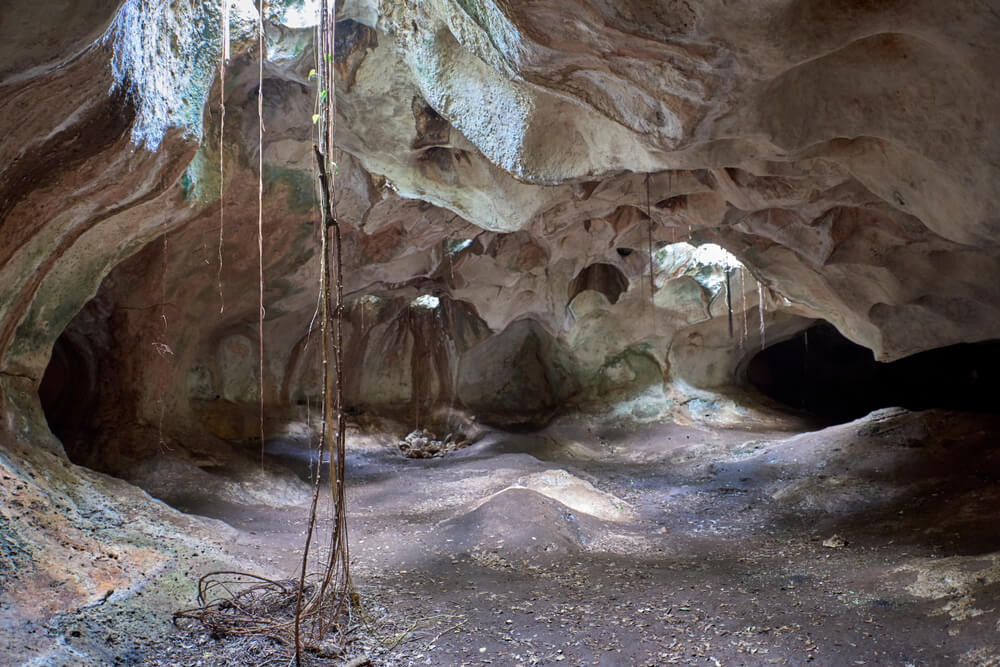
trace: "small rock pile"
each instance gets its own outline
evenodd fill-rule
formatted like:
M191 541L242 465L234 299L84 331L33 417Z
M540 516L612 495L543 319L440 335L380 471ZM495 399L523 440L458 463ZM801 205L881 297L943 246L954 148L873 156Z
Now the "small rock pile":
M426 429L411 431L398 445L400 450L405 457L412 458L438 458L472 443L461 434L450 433L442 439L438 439L437 435Z

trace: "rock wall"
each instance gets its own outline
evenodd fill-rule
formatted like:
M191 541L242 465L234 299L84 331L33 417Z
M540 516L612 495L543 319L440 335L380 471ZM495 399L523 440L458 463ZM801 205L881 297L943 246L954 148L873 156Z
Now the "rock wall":
M766 285L775 337L822 317L885 360L941 345L996 337L1000 289L984 277L998 269L997 196L991 182L999 140L987 121L998 100L991 82L995 15L922 3L875 8L857 3L777 3L753 9L679 3L534 3L442 2L347 3L337 31L338 215L346 224L349 402L357 407L418 416L446 403L483 413L490 400L460 389L488 377L522 398L508 409L517 421L569 402L589 405L611 385L627 395L675 377L708 389L734 383L757 334L757 280ZM183 223L115 272L102 289L104 338L86 316L69 331L104 366L121 381L103 400L118 407L100 419L184 431L193 423L229 440L251 435L258 380L254 295L258 83L252 6L232 8L233 51L224 91L225 135L219 103L217 9L129 3L95 9L79 35L52 37L73 59L35 53L38 64L16 61L6 71L7 108L25 114L69 80L78 104L70 135L51 105L17 128L4 175L6 242L3 357L6 371L39 380L54 341L112 266L156 236ZM315 353L307 334L315 307L317 215L311 163L314 55L308 9L277 4L268 10L263 122L266 317L264 391L276 428L316 398ZM717 243L743 261L732 300L743 331L733 339L717 319L728 311L720 281L673 257L672 242ZM498 367L477 345L522 356ZM641 372L620 370L623 356L646 359ZM424 295L441 301L440 309L408 305Z
M885 361L939 346L996 338L1000 330L1000 195L997 191L1000 17L988 3L771 1L763 3L606 1L496 3L479 0L345 2L337 29L337 211L345 230L347 396L351 408L424 424L455 414L506 423L540 422L562 409L602 409L638 398L646 418L683 409L693 392L731 388L762 336L775 342L821 317ZM318 276L317 211L312 161L315 60L309 3L275 2L268 7L263 81L258 81L254 6L243 0L231 5L232 57L221 86L219 5L151 0L46 4L14 0L0 8L0 376L0 454L13 470L43 449L57 460L63 455L43 416L39 387L53 423L73 459L124 475L135 459L170 451L206 467L255 434L261 372L269 436L314 419L318 387L315 311ZM257 161L264 162L264 364L257 357ZM258 136L257 90L263 90L263 136ZM726 248L707 261L693 246Z

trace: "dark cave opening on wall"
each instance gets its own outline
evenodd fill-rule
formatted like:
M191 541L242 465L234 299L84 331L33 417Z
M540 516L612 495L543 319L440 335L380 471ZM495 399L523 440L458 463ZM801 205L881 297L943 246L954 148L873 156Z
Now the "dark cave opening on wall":
M830 324L824 322L812 326L790 338L769 347L755 355L746 367L746 380L757 390L782 404L832 422L850 421L879 408L902 407L913 410L939 408L996 414L1000 409L1000 341L953 345L928 351L887 363L876 361L870 350L847 339Z

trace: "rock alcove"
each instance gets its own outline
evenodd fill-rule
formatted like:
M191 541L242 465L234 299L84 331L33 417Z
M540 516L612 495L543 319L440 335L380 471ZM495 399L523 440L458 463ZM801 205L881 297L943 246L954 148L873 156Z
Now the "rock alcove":
M1000 655L997 413L1000 282L998 16L987 4L828 2L529 2L360 0L339 3L332 65L337 214L343 235L344 411L348 421L346 502L354 580L374 627L343 626L350 643L313 644L306 660L319 664L552 664L990 664ZM172 612L194 604L198 577L211 570L251 571L282 582L295 573L308 514L311 473L330 461L315 451L322 401L317 305L321 250L315 165L318 3L126 0L37 3L9 0L0 7L0 497L0 652L13 664L251 664L288 652L275 638L213 637L195 624L171 624Z
M790 407L833 421L846 421L861 417L877 409L896 406L918 411L939 408L997 414L999 407L994 399L1000 391L1000 345L996 341L950 346L921 353L889 363L874 361L870 351L847 340L826 323L812 326L758 353L746 365L745 373L748 383L764 394Z

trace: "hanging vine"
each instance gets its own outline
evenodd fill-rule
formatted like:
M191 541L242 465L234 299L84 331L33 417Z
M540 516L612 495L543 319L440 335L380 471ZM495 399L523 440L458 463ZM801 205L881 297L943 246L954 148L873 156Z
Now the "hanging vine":
M318 590L307 599L306 584L310 549L316 525L316 512L320 495L320 467L315 472L314 490L301 566L294 626L296 663L301 663L303 617L311 617L313 636L323 636L349 606L349 592L351 588L345 502L346 425L343 395L343 273L341 228L336 216L334 191L336 166L332 161L334 117L334 78L333 59L336 22L326 0L322 0L318 50L320 143L314 146L321 200L321 300L322 388L323 415L318 454L321 460L324 449L328 450L330 463L330 489L333 512L329 550ZM331 294L330 249L333 253L335 299ZM331 379L329 358L332 343L335 371Z
M654 251L653 237L654 221L651 212L650 181L650 174L647 173L645 178L646 212L648 220L647 239L649 270L650 303L651 317L653 321L653 326L655 331L655 274Z
M749 336L748 327L748 321L746 285L746 271L743 267L739 267L739 287L741 298L741 308L743 324L740 339L740 350Z
M174 355L168 343L168 321L166 313L167 295L168 249L168 235L166 231L162 237L160 287L160 318L162 322L161 340L152 342L153 348L164 361L165 369L164 377L168 377L170 373L170 366L169 357ZM164 438L164 422L166 406L164 392L160 392L157 400L158 408L158 445L161 451L172 451Z
M318 98L318 145L314 145L321 205L320 236L320 315L322 374L322 423L316 451L318 464L313 468L313 491L301 564L295 579L276 580L249 573L223 571L208 573L199 580L198 607L175 613L175 619L197 620L218 635L254 635L270 637L294 652L295 665L303 664L303 651L325 646L327 636L334 630L342 643L348 624L339 622L357 601L350 579L345 502L345 468L346 422L344 413L343 348L343 281L341 228L336 217L334 191L336 166L332 161L334 92L333 62L335 15L326 0L321 0L321 16L317 42ZM321 564L317 572L310 569L318 522L318 512L322 490L322 454L330 455L329 489L331 504L329 548L319 557ZM263 377L263 332L262 179L259 183L258 252L260 315L259 321L261 377ZM257 95L261 150L263 134L262 97ZM259 4L261 58L263 54L263 0ZM263 438L263 383L261 379L261 434ZM262 61L258 73L262 83Z
M218 269L217 278L220 301L220 315L224 313L224 299L222 278L223 266L223 249L225 213L224 208L225 186L224 173L224 145L225 123L225 78L227 63L229 59L230 45L229 0L223 0L221 7L221 24L222 44L220 62L220 95L219 99L220 119L219 142L219 201L220 207L218 249Z
M675 196L673 190L673 171L667 171L668 180L667 193L669 198L673 198ZM677 234L676 223L670 225L671 237L671 244L677 244Z
M760 347L762 351L766 347L765 332L765 295L763 283L758 282L757 285L758 296L759 324Z
M258 382L259 404L259 429L261 466L263 467L264 459L264 324L263 239L263 135L265 130L263 122L263 74L264 50L264 0L259 0L258 9L259 30L258 87L258 205L257 235L259 307L258 316L258 339L259 373Z
M725 266L725 288L728 317L728 330L729 338L732 339L734 335L733 308L732 289L732 283L731 279L732 269L730 266Z

